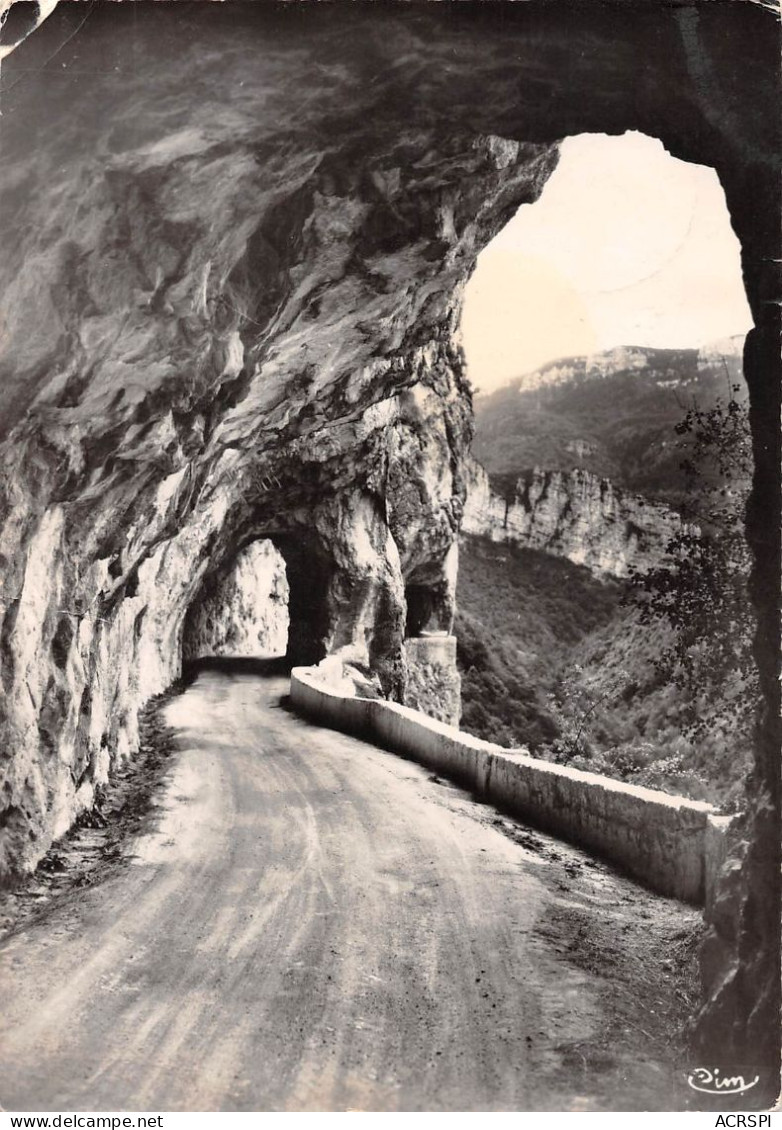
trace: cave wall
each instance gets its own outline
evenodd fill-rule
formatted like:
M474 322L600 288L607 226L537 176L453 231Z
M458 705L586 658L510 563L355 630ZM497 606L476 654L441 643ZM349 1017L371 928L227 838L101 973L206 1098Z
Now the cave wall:
M183 628L182 657L185 662L210 657L253 658L285 656L287 652L289 623L288 601L290 593L284 558L269 539L251 542L234 560L210 575L188 609Z
M448 616L448 562L464 503L464 456L470 437L470 397L454 335L463 284L479 252L521 204L535 200L556 162L556 141L571 133L638 129L660 138L675 156L717 168L742 250L746 286L756 325L744 349L757 468L746 528L755 557L752 595L761 614L756 649L766 701L738 871L711 925L710 1004L702 1030L729 1063L748 1046L762 1049L764 1080L778 1068L779 785L777 655L779 403L779 124L774 114L779 32L774 15L750 4L532 3L389 5L96 5L64 5L4 63L0 205L4 234L0 376L2 427L0 650L4 694L0 867L6 875L30 866L91 800L95 786L136 747L136 710L178 675L184 617L204 579L253 537L307 544L318 569L310 619L291 623L292 642L303 653L337 653L376 669L388 696L405 696L406 585L433 587ZM288 565L292 601L302 575Z

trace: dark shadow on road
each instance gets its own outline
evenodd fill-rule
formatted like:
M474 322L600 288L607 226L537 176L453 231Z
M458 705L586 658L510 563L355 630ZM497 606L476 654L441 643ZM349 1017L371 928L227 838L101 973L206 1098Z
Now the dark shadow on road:
M191 684L201 671L217 671L229 674L238 674L264 676L289 675L292 667L291 661L285 656L268 658L242 657L203 657L183 664L183 679L187 685Z

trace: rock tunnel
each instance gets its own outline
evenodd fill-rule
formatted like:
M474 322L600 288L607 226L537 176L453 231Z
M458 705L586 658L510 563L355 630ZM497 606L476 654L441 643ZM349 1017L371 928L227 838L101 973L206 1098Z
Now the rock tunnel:
M266 659L286 657L288 652L290 620L290 588L285 560L270 539L258 539L247 546L226 566L207 575L200 591L188 609L183 625L182 652L183 665L211 658L255 658Z
M268 532L257 535L221 560L212 561L186 612L182 630L182 663L211 658L284 658L288 666L317 664L330 652L333 624L329 609L332 563L326 550L316 538L304 532L297 534Z
M779 206L777 117L763 110L775 96L779 32L773 15L756 5L537 4L204 6L111 5L84 15L64 5L4 63L0 206L4 228L2 392L2 676L5 695L0 867L7 877L30 868L93 800L95 787L137 747L137 710L179 675L185 619L203 586L255 539L271 538L285 559L290 595L289 657L299 663L333 653L375 672L385 695L403 697L410 669L404 638L451 628L455 546L465 494L463 464L471 433L470 392L454 337L462 289L478 254L521 204L536 200L556 163L558 141L572 133L638 130L660 139L674 156L716 168L742 248L745 284L755 323L744 350L756 462L746 530L754 555L753 598L760 614L756 650L766 704L742 843L716 904L704 961L708 1026L735 1061L750 1047L764 1047L773 1071L778 1023L778 730L776 606L779 568L775 513L778 468Z

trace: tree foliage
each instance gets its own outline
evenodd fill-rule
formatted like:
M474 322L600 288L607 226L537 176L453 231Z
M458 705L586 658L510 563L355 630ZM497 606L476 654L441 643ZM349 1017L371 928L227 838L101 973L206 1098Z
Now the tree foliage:
M660 675L686 690L691 707L690 731L696 738L716 716L729 716L734 724L746 722L757 703L757 677L751 651L754 621L747 588L751 561L744 533L744 515L752 464L748 410L737 398L738 386L731 386L728 400L719 399L708 410L694 404L676 427L686 488L682 513L685 523L668 544L665 562L646 572L633 571L628 601L637 604L642 625L665 621L673 630L672 643L654 659Z

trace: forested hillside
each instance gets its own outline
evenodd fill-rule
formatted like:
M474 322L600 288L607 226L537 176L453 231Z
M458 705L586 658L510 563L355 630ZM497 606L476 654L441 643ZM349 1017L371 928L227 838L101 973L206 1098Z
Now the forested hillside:
M739 341L731 338L722 352L691 350L627 349L587 358L566 359L488 394L475 397L476 430L473 453L489 474L495 489L508 491L522 473L533 467L566 471L577 466L609 479L616 486L675 504L681 499L680 450L676 447L674 428L694 401L707 408L739 382L742 391Z
M649 499L664 500L700 524L695 535L689 526L669 541L669 554L628 581L599 576L556 555L482 537L463 536L459 580L457 630L462 678L463 728L508 747L527 745L535 755L648 786L711 801L729 809L739 805L750 756L754 684L747 650L752 626L746 594L746 555L740 518L749 475L745 397L736 373L737 352L729 348L725 357L717 351L624 350L607 355L604 370L583 359L563 361L526 381L477 399L475 453L490 473L493 487L509 496L534 465L560 471L581 466Z
M568 662L573 649L593 631L608 625L617 613L620 585L595 579L587 569L539 551L492 543L486 539L467 537L462 541L456 628L459 664L462 674L462 728L508 747L526 745L536 752L559 735L561 730L547 697Z
M621 605L622 584L598 580L585 568L541 552L493 543L481 538L466 537L462 542L456 627L462 686L462 729L508 748L527 746L533 755L655 788L729 806L737 801L750 761L750 734L727 715L714 716L696 737L689 732L699 715L699 704L657 672L654 661L671 639L662 625L652 629L639 625L637 613Z

